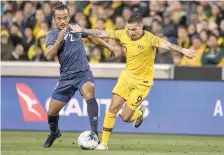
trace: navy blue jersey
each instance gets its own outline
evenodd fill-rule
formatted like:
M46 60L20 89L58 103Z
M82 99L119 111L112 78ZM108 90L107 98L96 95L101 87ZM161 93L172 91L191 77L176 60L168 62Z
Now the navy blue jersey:
M74 75L79 72L88 71L90 70L84 46L81 40L82 37L87 37L87 35L82 33L72 33L69 28L68 29L65 34L64 40L61 45L58 52L58 56L60 65L60 71L61 77L70 77ZM46 45L47 47L50 45L54 45L58 37L60 31L58 30L60 29L55 29L49 31L46 37Z

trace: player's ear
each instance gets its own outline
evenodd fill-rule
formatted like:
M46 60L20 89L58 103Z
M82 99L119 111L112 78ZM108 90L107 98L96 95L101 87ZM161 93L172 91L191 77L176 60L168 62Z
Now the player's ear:
M55 17L53 15L52 22L53 23L55 23Z
M140 27L142 30L144 26L143 23L140 23Z

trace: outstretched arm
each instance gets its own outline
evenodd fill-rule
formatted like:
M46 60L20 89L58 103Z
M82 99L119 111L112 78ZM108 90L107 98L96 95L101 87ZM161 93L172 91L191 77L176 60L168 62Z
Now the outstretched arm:
M96 37L105 38L109 38L109 33L103 30L95 29L89 29L83 28L77 25L77 24L75 25L70 25L70 28L75 32L83 32L89 35Z
M194 50L183 48L177 45L171 43L165 40L162 40L160 43L159 48L161 48L174 51L179 52L187 56L187 58L191 59L195 57L197 52L198 51Z
M100 38L89 36L86 38L91 42L95 44L103 47L108 49L110 53L109 52L110 58L114 58L115 56L115 48L111 45L107 43L107 42Z

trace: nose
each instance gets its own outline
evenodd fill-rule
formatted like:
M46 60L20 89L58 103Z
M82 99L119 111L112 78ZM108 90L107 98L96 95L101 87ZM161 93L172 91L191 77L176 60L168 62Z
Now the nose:
M131 35L135 34L131 31L129 31L129 34Z
M61 24L65 24L65 19L62 19L61 22Z

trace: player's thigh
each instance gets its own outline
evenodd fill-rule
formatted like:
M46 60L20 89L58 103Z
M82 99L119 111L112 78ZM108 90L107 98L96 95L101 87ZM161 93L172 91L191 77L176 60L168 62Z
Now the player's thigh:
M54 114L58 114L62 108L71 98L74 94L76 90L75 89L72 85L72 82L70 81L63 80L59 80L52 95L50 102L48 113L54 115Z
M117 83L114 88L112 92L114 94L116 94L126 100L128 99L130 92L130 88L129 90L130 83L127 81L129 80L124 77L120 76Z
M127 100L126 105L123 112L125 113L127 110L127 113L130 113L130 110L135 111L138 107L144 100L148 95L151 89L151 86L139 85L133 85L131 89L131 91L128 99Z
M130 108L126 103L125 106L123 108L121 115L121 117L124 122L128 122L131 118L135 111L131 109Z
M118 112L121 108L125 101L125 99L117 94L113 93L112 96L112 98L111 103L109 108L109 112L116 114L118 113Z
M81 95L87 100L93 98L95 95L95 89L94 78L91 71L89 71L85 73L84 74L81 80L78 85L78 89L79 89Z

